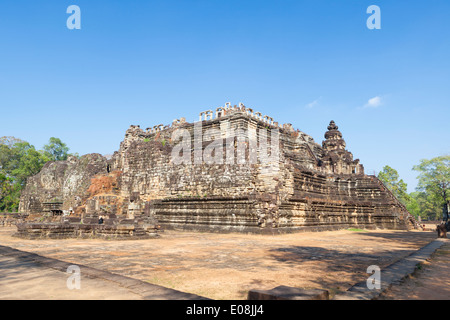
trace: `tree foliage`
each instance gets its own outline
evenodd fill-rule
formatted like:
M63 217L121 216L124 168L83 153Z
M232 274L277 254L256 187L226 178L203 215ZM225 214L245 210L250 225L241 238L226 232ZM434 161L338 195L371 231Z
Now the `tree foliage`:
M47 157L52 161L56 161L67 160L69 148L67 147L65 143L64 143L58 138L52 137L49 139L49 143L44 146L44 152Z
M410 201L409 196L407 192L407 184L403 180L399 178L399 175L397 171L389 166L385 165L380 173L379 171L378 177L383 183L396 197L400 201L405 205Z
M20 191L21 189L19 184L15 184L12 179L7 177L7 176L0 172L0 212L9 211L15 211L13 210L19 206Z
M442 218L442 207L439 200L434 196L425 192L417 191L410 193L410 199L406 206L408 210L411 214L417 218L420 217L423 219L434 220L438 220Z
M422 159L419 164L414 166L413 170L418 172L418 184L415 192L407 193L406 188L406 184L400 179L397 171L386 165L377 177L391 190L391 191L401 202L405 204L409 212L417 218L420 217L423 219L438 220L442 219L443 205L450 200L450 156L442 156L429 159Z
M421 160L419 164L413 167L413 170L419 172L418 181L418 190L432 195L438 199L443 204L450 200L450 155L433 158L429 160L425 159Z

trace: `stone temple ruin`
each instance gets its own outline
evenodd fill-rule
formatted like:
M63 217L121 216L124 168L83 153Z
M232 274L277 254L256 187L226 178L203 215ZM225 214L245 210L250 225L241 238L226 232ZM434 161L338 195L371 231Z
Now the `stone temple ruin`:
M280 125L271 118L244 106L227 104L223 107L202 112L198 122L190 123L183 118L175 120L171 125L157 125L145 130L133 125L127 131L118 151L109 159L97 154L89 154L79 158L71 157L66 161L48 162L38 175L29 178L21 196L19 212L27 215L25 222L17 224L18 236L32 238L46 236L50 237L93 236L108 238L130 238L155 236L159 228L221 232L281 233L285 232L334 230L352 227L367 228L408 229L416 227L417 223L407 210L376 177L364 174L364 168L346 148L344 138L333 120L329 123L322 145L317 144L311 137L287 124ZM248 161L254 149L275 138L270 134L278 132L277 145L266 150L277 151L277 157L265 162ZM207 164L201 156L211 147L211 141L215 141L215 160L236 154L242 145L246 161L236 162L225 160ZM185 162L175 163L172 150L180 144L174 133L181 130L188 139L182 152ZM217 153L217 147L223 147L224 154ZM200 141L195 139L196 134L201 136Z

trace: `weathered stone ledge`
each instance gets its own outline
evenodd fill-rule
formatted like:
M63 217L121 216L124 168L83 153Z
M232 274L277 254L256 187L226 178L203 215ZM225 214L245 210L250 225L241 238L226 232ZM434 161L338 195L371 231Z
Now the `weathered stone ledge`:
M124 240L128 239L132 240L141 239L147 239L154 238L159 236L154 228L146 228L142 226L130 225L81 224L45 223L25 223L17 225L17 231L13 236L26 239L40 239L49 238L54 239L77 238L100 238L106 240Z
M380 275L380 289L368 289L366 280L353 286L345 292L335 296L332 300L375 300L384 292L394 284L399 284L404 279L410 276L417 270L417 266L423 263L433 255L435 251L441 247L445 243L449 241L448 239L436 239L410 255L396 262L381 270Z

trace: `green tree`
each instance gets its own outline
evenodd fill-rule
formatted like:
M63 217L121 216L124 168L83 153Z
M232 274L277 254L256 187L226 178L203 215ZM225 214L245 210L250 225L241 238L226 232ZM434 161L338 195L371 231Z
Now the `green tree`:
M440 201L434 196L425 192L416 191L411 193L410 194L410 199L406 206L408 210L414 217L418 218L419 216L423 219L434 220L438 220L442 213L442 208L440 205Z
M407 192L407 185L399 176L398 172L394 169L386 165L380 173L379 171L378 177L383 183L394 195L401 202L405 205L409 202L410 198Z
M19 183L14 183L13 179L10 178L0 172L0 212L10 212L17 211L19 203L21 187Z
M425 159L421 160L419 164L413 167L413 170L419 172L417 190L424 192L434 197L440 204L442 209L443 204L450 200L450 154L445 156L436 157L429 160Z
M21 140L14 137L7 137L5 136L0 138L0 170L4 170L8 167L13 156L13 150L14 144L23 142L25 142Z
M56 161L67 160L68 154L69 149L66 144L62 142L59 138L52 137L49 139L49 143L45 145L43 149L44 149L45 155L52 161Z
M27 178L36 174L40 171L45 163L50 160L47 155L43 153L38 151L31 145L27 142L23 142L14 144L14 157L11 162L10 168L11 176L19 183L23 186L26 182Z
M4 137L0 137L0 145L5 145L9 147L11 147L16 143L20 142L24 142L24 141L15 137L11 136L2 136Z

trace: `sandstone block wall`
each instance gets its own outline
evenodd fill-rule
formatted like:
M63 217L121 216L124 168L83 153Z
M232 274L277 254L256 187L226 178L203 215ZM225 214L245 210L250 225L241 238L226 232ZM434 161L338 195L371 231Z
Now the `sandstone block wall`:
M37 175L27 179L26 187L21 195L19 206L19 212L29 213L33 216L40 215L45 211L44 207L44 203L53 202L62 202L61 210L67 211L72 208L82 205L88 196L87 191L91 183L91 179L96 175L106 173L107 169L107 160L99 154L90 154L78 158L72 157L65 161L48 162Z
M210 110L200 114L200 123L187 123L184 118L175 120L171 126L158 125L144 130L137 126L130 126L118 150L109 161L99 155L87 155L76 161L47 164L37 176L30 178L21 199L20 210L29 213L42 212L43 202L59 197L63 203L64 209L82 207L85 213L89 202L94 200L96 211L114 206L117 215L126 215L133 219L144 213L157 218L162 227L194 230L254 232L287 232L305 230L328 230L352 227L405 229L414 227L415 222L404 206L388 191L376 177L365 175L363 166L345 148L346 144L333 120L329 125L322 145L317 144L311 137L287 124L281 126L268 116L264 116L242 105L233 107L228 105L214 112ZM174 163L172 150L180 144L173 140L174 132L181 129L190 139L187 154L188 163ZM250 157L266 138L270 153L278 149L277 156L266 162L251 162ZM196 161L210 149L212 140L223 150L222 162L209 164L204 161ZM93 194L89 184L93 181L106 181L114 172L114 188L109 188L107 192ZM244 150L245 161L237 164L238 152ZM272 141L271 132L279 132L276 148ZM200 143L195 138L199 133L202 138Z

